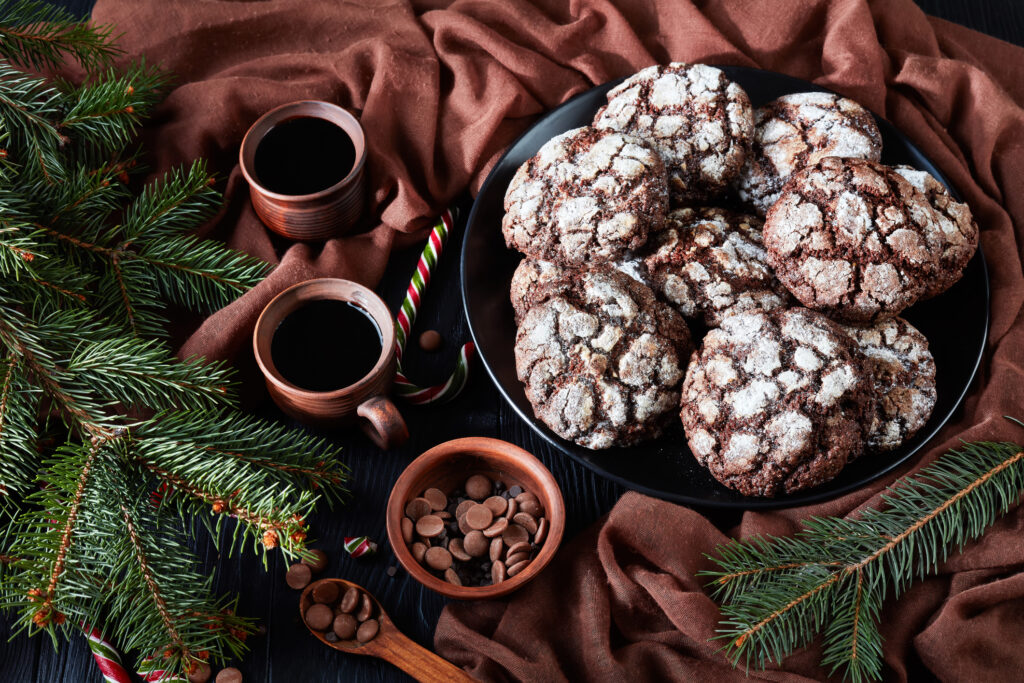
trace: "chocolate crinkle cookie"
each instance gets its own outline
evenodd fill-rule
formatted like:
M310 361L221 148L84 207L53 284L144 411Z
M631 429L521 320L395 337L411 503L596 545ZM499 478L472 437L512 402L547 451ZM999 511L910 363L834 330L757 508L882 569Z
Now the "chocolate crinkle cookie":
M932 281L923 298L929 298L943 292L960 279L965 268L977 249L979 237L979 230L968 204L955 201L944 186L929 173L900 164L893 169L907 180L918 190L923 193L938 214L943 244L938 275Z
M772 101L756 110L752 148L735 185L738 197L763 216L777 199L783 185L794 172L827 156L860 158L878 162L882 148L882 139L874 119L870 112L854 101L833 93L808 92L786 95Z
M601 261L613 261L629 250L646 243L649 233L662 227L668 204L667 183L664 165L657 153L641 139L611 131L584 127L565 132L544 144L536 155L523 164L512 179L505 196L502 229L507 245L535 258L566 265L581 265Z
M710 330L690 362L683 385L681 417L691 451L721 484L750 496L771 496L799 491L831 480L863 447L866 433L865 424L872 407L870 379L861 352L839 325L810 309L796 308L768 312L747 312L726 317L719 328Z
M870 413L867 446L871 451L890 451L900 446L913 436L928 421L936 401L936 368L926 337L903 318L897 317L865 327L843 326L865 356L867 368L873 378L873 393L876 399L874 410Z
M571 289L573 280L578 277L582 270L605 272L616 270L649 287L649 278L643 259L631 254L622 260L609 264L599 263L583 268L572 268L558 265L547 261L525 258L520 262L513 274L510 287L510 298L513 308L515 321L518 327L528 310L537 304Z
M593 450L629 445L658 436L676 409L686 359L691 347L689 331L683 318L670 307L656 300L651 290L615 269L580 271L556 294L530 307L519 325L515 346L516 369L536 416L558 435Z
M680 204L706 200L725 191L739 173L745 159L753 132L753 112L747 93L719 69L701 64L673 63L648 67L633 75L607 94L608 104L597 112L593 125L638 136L651 142L664 159L669 176L669 189L673 203Z
M717 326L724 317L741 311L758 310L772 310L790 305L789 294L768 266L762 240L760 219L719 208L683 208L670 213L667 222L668 227L649 241L645 264L652 289L689 319L702 319L710 327Z
M869 160L829 157L795 173L785 185L777 202L769 210L762 233L769 261L777 277L803 305L847 322L866 323L893 317L920 299L938 275L944 239L939 217L927 198L892 168Z

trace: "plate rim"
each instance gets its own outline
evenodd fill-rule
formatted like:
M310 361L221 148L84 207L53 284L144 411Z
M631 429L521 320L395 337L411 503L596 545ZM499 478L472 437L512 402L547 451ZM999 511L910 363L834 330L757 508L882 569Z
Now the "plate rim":
M984 326L980 342L980 352L976 355L969 376L948 412L912 450L860 479L837 488L815 493L815 487L793 494L770 498L749 497L739 500L706 500L640 485L579 456L559 442L566 441L549 430L533 415L527 415L498 379L480 344L469 308L467 280L468 232L480 207L479 199L496 179L494 172L523 138L544 122L575 101L601 88L610 90L629 77L624 76L583 90L542 115L517 136L494 163L480 187L467 216L460 251L459 277L463 310L474 346L491 382L514 413L551 447L559 456L569 458L598 475L631 490L660 499L697 508L744 510L760 510L798 507L835 499L868 485L919 455L951 420L974 385L987 350L991 317L991 282L986 259L980 243L972 260L979 260L984 291ZM888 123L903 139L904 144L927 161L937 173L937 178L957 201L963 201L956 189L928 156L896 125L872 111L873 116ZM816 90L838 94L826 87L788 74L751 67L728 65L710 65L725 70L740 70L763 73L808 85Z

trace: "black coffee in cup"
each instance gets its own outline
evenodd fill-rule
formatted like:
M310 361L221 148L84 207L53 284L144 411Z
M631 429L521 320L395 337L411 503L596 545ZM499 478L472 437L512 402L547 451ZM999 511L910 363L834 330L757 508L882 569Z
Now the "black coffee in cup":
M305 195L315 193L335 185L347 176L355 163L356 149L348 134L339 126L322 118L306 116L299 116L281 122L270 129L259 142L255 150L254 169L259 183L269 191L286 195Z
M278 371L289 383L306 390L325 392L350 386L369 374L382 355L382 335L374 319L360 307L348 302L334 299L322 299L307 302L285 317L277 327L271 343L271 357Z

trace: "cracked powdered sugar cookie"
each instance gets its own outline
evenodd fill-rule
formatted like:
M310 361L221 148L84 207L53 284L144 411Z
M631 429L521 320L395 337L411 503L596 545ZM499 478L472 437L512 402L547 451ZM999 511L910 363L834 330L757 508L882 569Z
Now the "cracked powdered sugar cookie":
M594 450L627 445L658 436L678 407L680 384L691 342L685 320L668 306L655 300L652 292L626 275L611 269L600 271L579 271L557 294L529 308L519 326L515 346L516 369L536 416L558 435Z
M936 401L936 368L926 337L905 320L897 317L867 327L843 326L865 355L866 365L873 378L873 393L876 399L874 411L870 413L867 446L872 451L890 451L900 446L913 436L928 421Z
M608 93L608 104L596 113L594 125L636 135L652 143L664 160L669 176L669 189L672 201L678 204L705 200L724 191L737 176L746 156L753 130L753 114L748 95L739 85L729 80L720 69L700 64L673 63L648 67L630 77Z
M527 258L522 259L513 274L510 286L510 299L513 307L516 324L519 325L528 310L535 305L571 289L573 279L579 277L581 270L604 272L616 270L627 275L648 288L649 286L643 260L631 255L625 260L609 264L596 264L584 269L564 267L550 262Z
M738 197L763 216L777 199L783 185L796 170L815 164L826 156L861 158L877 162L880 158L883 142L872 114L854 101L833 93L807 92L783 96L757 109L752 146L736 184Z
M658 154L642 140L611 131L584 127L565 132L549 141L517 171L505 194L502 229L507 245L531 257L568 265L582 265L599 261L611 261L646 242L650 231L661 229L668 203L665 167Z
M719 482L748 496L774 496L816 486L833 478L863 448L866 431L864 425L871 409L870 376L865 372L864 359L851 338L835 323L810 309L796 308L772 311L739 313L726 318L720 327L710 330L691 360L683 386L681 417L691 451Z
M906 179L917 189L924 194L940 218L940 225L943 241L939 272L930 285L923 298L929 298L943 292L960 279L965 268L977 249L979 236L978 227L967 204L958 202L952 198L947 189L928 172L918 170L908 166L900 165L893 169Z
M944 239L939 217L924 195L890 167L868 160L826 157L815 165L796 172L785 185L778 201L769 210L762 233L769 261L777 277L803 305L847 322L862 323L893 317L922 297L937 275Z
M684 208L670 213L664 230L652 238L647 247L649 254L645 262L652 288L687 318L703 319L708 326L717 326L726 315L749 310L772 310L790 305L790 297L767 263L761 235L761 221L757 218L718 208Z

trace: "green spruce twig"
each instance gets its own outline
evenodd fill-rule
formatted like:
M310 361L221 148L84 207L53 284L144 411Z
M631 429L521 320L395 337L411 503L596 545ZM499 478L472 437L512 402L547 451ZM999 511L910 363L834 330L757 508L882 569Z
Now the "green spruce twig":
M1019 502L1024 486L1024 449L1013 443L977 442L946 453L918 473L895 484L882 497L884 507L865 510L858 518L815 517L803 523L803 529L791 538L758 538L721 545L711 558L720 569L701 573L709 578L713 596L722 603L722 619L718 638L726 640L725 651L733 662L762 668L809 644L818 633L823 634L823 665L854 682L880 679L882 672L882 638L879 628L879 614L885 598L900 595L912 581L935 571L940 563L971 540L977 539L997 518Z

